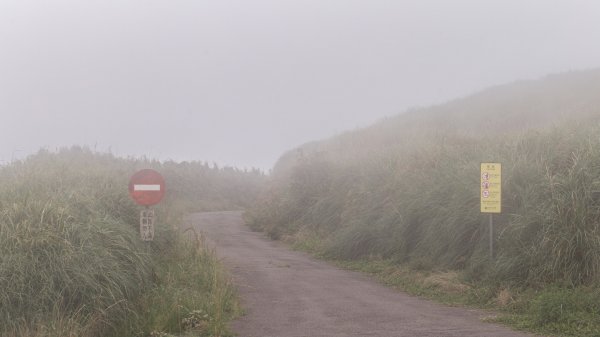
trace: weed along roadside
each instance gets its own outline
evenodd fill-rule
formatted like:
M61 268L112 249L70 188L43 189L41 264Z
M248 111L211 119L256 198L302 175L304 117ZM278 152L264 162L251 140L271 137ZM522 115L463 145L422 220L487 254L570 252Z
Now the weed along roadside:
M540 138L553 138L567 149L565 154L577 153L577 160L555 157L531 167L533 161L512 162L503 160L505 214L488 214L477 209L477 199L485 200L482 188L480 165L476 159L468 165L456 165L451 158L444 165L447 170L437 181L429 181L435 174L428 172L415 176L414 172L404 171L407 177L393 183L398 189L391 189L382 181L376 183L378 187L367 187L361 184L373 184L372 178L385 173L368 173L362 177L352 176L355 186L347 180L354 169L323 161L298 164L288 176L289 181L272 189L274 197L264 199L245 217L252 228L263 230L273 238L282 239L298 249L306 251L348 269L369 273L385 284L418 296L422 296L447 304L494 310L484 321L507 324L517 329L547 336L600 336L600 288L597 283L596 267L599 263L595 221L598 210L588 204L590 191L586 190L600 174L595 163L600 160L600 142L588 147L589 136L572 137L569 131L553 130L537 136L519 140L514 146L540 145L548 141ZM547 166L558 168L554 160L565 163L564 171L547 174ZM299 201L307 212L301 212L292 204L284 204L274 199ZM322 179L319 185L307 184L303 177L314 175ZM437 199L446 195L449 206ZM588 131L590 136L600 130L596 127ZM360 211L338 205L357 207ZM446 184L453 188L439 189ZM339 213L333 207L343 207ZM523 183L534 179L531 185ZM520 154L510 154L506 159Z
M184 336L228 336L227 321L238 314L236 295L228 277L212 252L199 241L187 239L177 230L185 214L197 211L243 207L245 200L253 199L264 176L258 173L211 168L202 163L181 164L119 158L77 146L54 153L43 151L24 160L0 167L0 319L0 335L9 337ZM160 203L153 206L154 217L145 206L137 206L128 195L128 180L136 170L149 167L163 174L167 185L142 181L132 188L134 193L159 193L169 186ZM208 178L212 187L213 199L207 198L203 187L208 185ZM230 190L243 190L234 195Z
M546 228L540 233L531 233L528 227L542 225L543 211L575 215L570 203L586 198L586 190L574 196L565 184L575 183L582 187L595 160L600 160L599 152L584 154L585 167L574 168L564 176L544 177L550 180L537 186L519 186L531 169L504 162L509 169L506 175L509 204L508 209L536 206L548 210L521 210L522 215L499 213L502 208L500 163L473 163L471 168L461 168L456 172L467 171L473 176L464 178L473 186L466 190L475 195L457 196L453 201L456 213L450 208L433 209L417 203L429 201L414 196L404 206L415 208L404 214L394 205L381 206L370 203L361 209L366 213L358 215L350 210L343 210L359 217L344 225L329 206L344 204L338 198L357 193L351 188L341 191L333 191L346 172L339 166L326 174L333 180L324 184L327 188L323 195L313 194L317 204L304 204L308 212L295 221L288 222L293 208L272 209L273 199L266 199L245 216L251 228L264 230L273 238L281 239L297 249L306 251L346 269L368 273L386 285L446 304L493 310L484 320L493 323L503 323L517 329L547 336L600 336L600 289L590 274L598 260L591 261L592 256L583 257L580 250L594 242L580 243L581 247L570 247L575 237L593 235L594 224L572 224L566 214L545 224ZM306 175L321 175L323 166L313 167L302 165L294 169L310 171L291 176L292 182L277 192L287 194L282 199L305 200L301 194L316 186L300 184L294 180ZM558 181L562 182L552 186L552 192L529 191L527 196L509 195L517 189L533 189L549 187ZM479 189L481 210L477 209L476 196ZM431 197L436 192L415 188ZM489 176L489 168L498 172L497 177ZM379 201L391 197L372 194ZM392 199L402 204L406 199L402 197ZM580 145L579 140L572 140L574 148ZM526 199L541 192L536 200ZM450 260L447 253L457 254ZM344 202L356 206L356 201ZM431 228L416 228L417 224ZM427 208L427 212L422 212L419 207ZM469 200L469 206L461 200ZM444 226L457 226L450 229Z
M494 309L497 313L486 320L508 324L518 329L551 336L600 336L600 242L598 234L600 211L596 199L600 184L600 121L597 107L592 111L574 109L569 119L561 118L558 106L539 106L540 117L525 127L519 119L522 111L536 109L536 103L524 107L517 99L520 88L507 87L420 111L410 112L368 127L322 141L310 143L283 155L273 171L268 189L245 217L251 228L349 268L375 274L383 283L446 303ZM558 92L567 91L569 86L584 88L587 83L569 75L552 79ZM530 83L530 89L549 99L545 80ZM581 93L581 101L591 100ZM498 101L487 99L497 94Z

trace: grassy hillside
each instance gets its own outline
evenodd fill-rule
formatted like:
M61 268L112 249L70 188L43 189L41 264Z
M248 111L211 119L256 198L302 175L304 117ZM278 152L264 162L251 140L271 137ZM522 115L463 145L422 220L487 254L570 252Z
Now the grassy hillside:
M122 159L76 147L53 153L43 151L23 161L0 167L0 336L166 336L166 332L218 336L226 334L225 322L235 311L233 290L212 253L199 243L187 240L176 230L186 211L196 210L241 208L258 193L257 187L264 178L260 172L242 172L237 170L211 168L200 163L162 163L144 160ZM155 242L145 244L139 241L139 208L130 200L127 190L128 179L138 168L156 168L166 176L168 197L157 209L158 222Z
M247 216L252 227L265 231L274 238L283 238L305 248L335 259L381 261L421 271L459 271L464 282L491 286L498 291L505 288L526 289L542 289L550 285L569 288L582 286L594 288L600 285L600 202L594 191L600 191L600 89L600 70L550 76L538 81L521 82L489 89L476 95L431 108L413 110L382 121L370 127L346 133L328 140L307 144L282 156L274 171L267 191ZM503 162L503 214L496 218L496 258L491 260L488 253L488 217L479 213L479 166L480 162ZM583 311L598 312L595 304ZM539 323L545 326L556 322L552 320ZM585 335L583 329L574 335Z

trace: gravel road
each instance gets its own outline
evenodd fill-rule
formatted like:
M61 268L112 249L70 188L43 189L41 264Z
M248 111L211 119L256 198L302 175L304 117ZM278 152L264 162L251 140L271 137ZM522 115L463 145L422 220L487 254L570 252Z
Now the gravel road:
M317 260L303 253L290 250L280 243L266 239L261 233L252 232L244 224L240 212L198 213L189 217L189 223L205 234L209 243L215 245L217 253L231 272L240 293L246 314L232 323L231 328L239 337L308 337L377 336L394 337L398 336L416 337L420 336L493 337L514 337L527 335L493 324L482 323L480 318L487 314L480 311L448 307L402 293L379 284L363 274L340 269L325 262Z

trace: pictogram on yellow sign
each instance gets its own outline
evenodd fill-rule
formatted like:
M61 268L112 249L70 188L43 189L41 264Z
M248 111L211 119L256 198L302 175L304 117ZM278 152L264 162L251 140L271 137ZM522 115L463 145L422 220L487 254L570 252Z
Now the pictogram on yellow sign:
M501 205L502 201L501 194L501 163L481 163L481 191L480 195L481 205L481 213L501 213Z

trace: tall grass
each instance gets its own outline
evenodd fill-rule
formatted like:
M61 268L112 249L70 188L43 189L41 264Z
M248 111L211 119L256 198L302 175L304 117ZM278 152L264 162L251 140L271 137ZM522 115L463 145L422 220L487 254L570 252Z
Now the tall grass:
M352 132L321 142L308 144L283 156L274 171L269 188L248 215L251 225L275 237L320 237L317 248L322 254L341 259L380 257L421 268L464 270L470 279L534 286L556 283L568 285L596 284L600 276L600 202L593 192L600 189L600 135L599 111L586 104L598 100L589 90L600 85L600 75L595 71L491 90L474 97L431 109L399 116L365 129ZM488 252L488 218L479 213L479 170L480 162L503 162L503 214L495 217L497 257L491 261ZM529 120L531 109L539 120L537 131L519 124L523 118ZM530 106L519 90L536 94ZM575 121L563 120L565 108L573 112ZM504 118L502 132L493 129L493 122ZM557 102L555 106L547 105L543 98ZM473 119L461 127L458 121ZM501 108L507 108L502 114L495 113ZM536 110L544 106L550 110Z
M227 333L224 324L233 309L232 289L211 252L201 245L188 243L176 230L184 212L195 210L241 208L256 192L263 175L257 171L248 172L232 169L219 169L200 163L161 163L154 161L116 158L109 154L102 154L75 147L55 153L43 151L25 160L0 167L0 336L145 336L153 332L183 332L186 328L182 320L196 310L205 310L211 317L197 334L219 336ZM169 191L166 201L159 207L156 241L144 244L140 241L138 231L139 209L127 196L127 182L132 173L143 167L155 167L165 174ZM219 198L208 203L208 193L200 198L203 185Z

